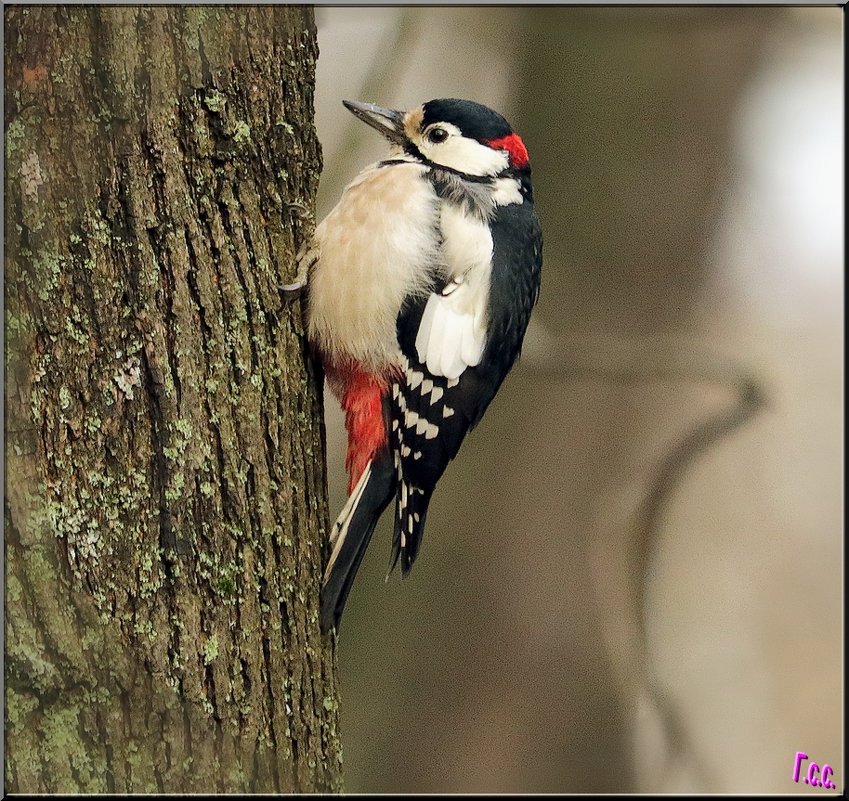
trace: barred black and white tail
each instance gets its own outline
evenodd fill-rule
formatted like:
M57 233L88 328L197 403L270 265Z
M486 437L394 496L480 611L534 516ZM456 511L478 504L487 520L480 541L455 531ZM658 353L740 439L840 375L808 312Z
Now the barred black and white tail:
M385 452L376 456L368 464L334 525L330 540L332 551L324 576L321 598L321 629L326 632L338 626L350 590L378 520L395 493L397 479L392 457Z
M428 507L433 489L424 489L417 487L403 478L398 487L396 502L396 514L389 570L391 573L400 558L402 577L407 577L421 545Z

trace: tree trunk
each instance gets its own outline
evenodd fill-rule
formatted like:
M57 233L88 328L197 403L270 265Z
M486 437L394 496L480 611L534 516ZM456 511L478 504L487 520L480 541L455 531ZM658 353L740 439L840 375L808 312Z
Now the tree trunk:
M286 792L338 790L341 764L333 644L318 633L318 600L327 516L320 378L306 357L300 308L282 303L277 287L291 277L317 184L321 157L311 118L316 40L311 10L303 7L14 7L6 7L6 504L6 788L14 792Z

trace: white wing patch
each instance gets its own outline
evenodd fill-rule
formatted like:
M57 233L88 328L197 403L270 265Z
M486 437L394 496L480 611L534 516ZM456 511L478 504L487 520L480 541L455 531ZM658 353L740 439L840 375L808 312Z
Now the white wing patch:
M493 243L491 233L485 222L464 213L461 207L446 202L441 209L441 226L443 238L443 252L450 280L441 293L433 293L429 297L421 319L415 343L419 359L432 374L456 380L467 367L479 364L486 344L487 311Z
M480 362L486 342L485 308L476 314L474 310L467 312L463 307L474 306L474 299L469 297L472 292L467 285L461 284L449 295L430 294L417 334L416 347L420 361L426 364L429 373L456 380L468 366L475 366Z

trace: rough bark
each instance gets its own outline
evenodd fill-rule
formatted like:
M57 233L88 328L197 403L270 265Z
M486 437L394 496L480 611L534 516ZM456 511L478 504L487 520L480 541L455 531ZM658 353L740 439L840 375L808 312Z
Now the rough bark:
M306 231L305 209L312 208L321 159L311 117L316 40L311 10L301 7L16 7L5 8L6 154L6 581L6 788L18 792L133 792L320 791L338 788L340 765L333 645L319 634L316 610L327 518L320 382L305 353L300 308L283 304L276 287L294 274L294 255Z

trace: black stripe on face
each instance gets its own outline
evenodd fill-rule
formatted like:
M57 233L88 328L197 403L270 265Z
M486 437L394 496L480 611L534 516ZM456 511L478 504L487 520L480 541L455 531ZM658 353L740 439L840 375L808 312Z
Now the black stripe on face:
M504 173L494 176L468 174L450 167L424 159L424 162L429 165L434 173L441 171L453 174L468 182L492 185L497 177L501 177Z
M441 164L434 162L426 157L412 141L407 140L404 145L404 151L409 155L430 168L435 173L442 171L454 174L466 181L475 183L492 184L495 178L501 176L482 176L469 174ZM390 160L392 159L381 162L381 166L396 163L400 163L399 160Z
M407 139L404 145L404 149L407 154L412 156L423 163L427 164L431 163L421 152L418 148L411 140Z

